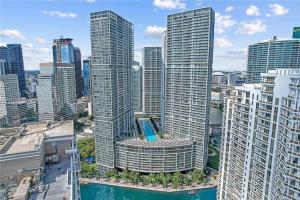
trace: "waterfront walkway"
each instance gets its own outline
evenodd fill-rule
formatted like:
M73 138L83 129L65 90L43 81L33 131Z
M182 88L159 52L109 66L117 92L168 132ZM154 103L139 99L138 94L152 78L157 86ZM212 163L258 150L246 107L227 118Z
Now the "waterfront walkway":
M169 187L165 188L161 185L152 186L152 185L133 184L131 183L125 182L121 180L118 183L114 180L107 180L104 178L97 179L95 178L90 179L88 178L80 178L80 183L83 184L87 184L92 183L108 185L115 186L130 188L147 190L165 192L178 192L185 191L198 190L210 188L217 187L218 184L218 180L212 180L207 184L194 184L190 186L179 186L178 188L174 188L171 186L167 186Z

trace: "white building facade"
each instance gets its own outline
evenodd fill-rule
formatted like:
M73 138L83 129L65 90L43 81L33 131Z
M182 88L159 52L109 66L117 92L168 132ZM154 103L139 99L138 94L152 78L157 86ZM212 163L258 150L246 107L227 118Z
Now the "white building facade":
M198 169L204 169L207 161L210 103L213 54L214 28L214 11L210 8L203 8L190 11L168 15L167 21L166 44L164 48L166 52L165 78L165 124L164 128L166 134L172 134L177 137L191 140L195 143L194 166Z
M300 158L299 154L300 150L299 138L300 128L300 69L277 69L262 74L260 85L246 85L239 87L235 87L227 99L223 133L222 140L222 153L220 161L221 166L220 171L220 182L218 194L218 199L278 199L300 199Z

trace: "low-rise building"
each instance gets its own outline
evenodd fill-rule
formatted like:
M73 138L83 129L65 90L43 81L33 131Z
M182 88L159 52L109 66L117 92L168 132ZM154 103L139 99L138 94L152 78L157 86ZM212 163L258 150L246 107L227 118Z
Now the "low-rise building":
M223 102L223 94L220 92L211 92L211 102L212 106L219 108L222 106Z
M76 148L76 142L73 127L73 121L66 121L62 122L55 122L51 123L43 122L24 124L18 127L0 129L0 184L8 185L11 184L19 184L24 177L33 177L33 184L43 186L40 188L46 188L36 195L38 200L42 196L46 199L71 199L69 200L80 199L79 176L80 169L79 158Z

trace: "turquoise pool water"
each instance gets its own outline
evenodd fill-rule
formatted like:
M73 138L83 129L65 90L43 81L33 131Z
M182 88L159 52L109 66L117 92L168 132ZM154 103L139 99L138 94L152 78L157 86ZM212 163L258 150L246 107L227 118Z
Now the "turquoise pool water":
M216 200L216 188L200 190L194 195L190 195L186 192L181 192L167 193L151 191L132 189L125 188L121 187L112 186L97 184L89 184L85 185L81 185L81 199L84 200Z
M142 119L144 120L140 120L140 123L147 139L147 141L151 142L156 141L157 141L157 139L154 131L151 126L150 121L146 119Z

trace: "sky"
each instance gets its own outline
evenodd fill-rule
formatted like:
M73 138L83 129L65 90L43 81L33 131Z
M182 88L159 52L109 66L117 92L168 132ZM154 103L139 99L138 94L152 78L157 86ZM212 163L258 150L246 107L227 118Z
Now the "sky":
M203 0L0 0L0 46L12 43L22 43L24 63L26 70L39 69L39 63L52 61L52 41L57 38L64 37L68 37L73 39L73 45L80 48L83 60L91 55L90 46L90 34L89 13L104 10L112 10L129 21L134 24L134 40L135 60L141 62L142 57L141 52L142 48L146 46L161 46L161 33L165 30L167 15L179 12L210 6L215 12L214 59L213 66L213 70L225 70L229 71L240 70L246 70L247 54L247 46L259 41L272 38L275 35L280 38L290 38L292 34L292 30L294 26L300 26L300 4L298 0L276 0L278 1L264 0L249 1L247 0L211 0L207 1Z

